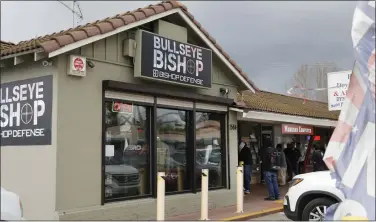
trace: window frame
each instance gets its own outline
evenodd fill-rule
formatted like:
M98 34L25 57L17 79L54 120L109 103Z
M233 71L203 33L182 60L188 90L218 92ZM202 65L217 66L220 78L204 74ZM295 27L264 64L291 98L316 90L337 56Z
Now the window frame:
M126 100L122 99L108 98L104 97L102 105L102 164L102 205L114 202L118 202L128 200L143 199L153 197L153 189L156 184L155 180L153 176L153 159L151 146L152 144L152 113L154 105L149 103ZM106 201L105 192L105 168L106 166L105 161L106 155L105 157L106 134L106 103L110 103L117 102L131 104L137 106L141 106L145 107L146 111L146 117L148 124L148 126L145 133L145 137L150 136L147 142L149 147L149 179L151 184L150 189L150 193L146 195L140 195L136 196L124 197L114 198Z
M221 127L221 161L225 162L221 165L222 181L223 186L214 187L210 187L209 190L230 189L230 172L229 143L229 120L228 109L226 110L196 109L196 102L193 100L193 108L167 105L157 103L157 96L153 96L155 101L153 103L105 97L105 90L103 90L102 97L102 141L101 145L102 155L101 162L102 160L101 191L101 205L116 202L139 199L153 198L157 198L157 151L156 147L157 143L157 126L156 122L157 118L157 109L159 108L186 111L190 125L187 129L187 147L192 147L192 151L187 153L187 168L191 171L190 175L191 181L189 190L180 191L165 193L166 196L188 193L196 193L201 191L201 189L197 189L196 182L196 112L217 113L221 115L220 121ZM149 150L149 162L150 182L151 186L149 195L143 195L117 198L109 200L106 200L105 195L105 155L106 133L105 112L106 114L106 102L118 102L127 103L139 106L144 106L146 109L149 126L147 130ZM119 92L123 94L127 92Z
M194 116L194 130L193 128L194 134L194 150L195 150L194 154L196 159L196 113L200 112L201 113L211 113L220 114L221 116L220 121L221 127L220 132L221 138L220 143L221 141L221 161L225 162L225 164L221 166L221 170L222 176L222 184L225 184L224 185L216 187L209 187L208 189L209 191L213 190L226 189L230 189L230 170L228 154L229 154L228 147L228 137L225 135L229 135L229 133L226 133L228 128L228 115L228 111L211 110L207 109L195 109ZM194 180L195 192L193 193L200 192L201 192L201 188L197 188L196 185L196 177ZM196 169L196 162L194 158L194 166Z
M157 175L157 148L156 150L157 142L157 125L155 121L156 121L157 113L158 108L163 109L168 109L172 110L185 111L188 119L188 122L192 122L192 116L194 116L194 108L189 108L174 106L169 105L155 104L155 109L154 126L155 130L154 135L155 139L153 148L154 146L155 159L154 168ZM186 133L187 147L192 147L192 129L193 131L192 126L194 128L195 124L189 124L189 127L185 130L187 130ZM175 195L180 194L188 193L192 193L193 189L193 184L191 184L195 182L195 179L191 180L190 189L181 191L165 192L165 196ZM195 178L191 176L193 176L192 169L192 152L188 152L186 153L187 163L187 167L190 171L190 178ZM157 193L156 191L154 196L155 198L157 197ZM193 163L195 163L195 158L194 160L193 158ZM157 189L157 186L155 186L155 189Z

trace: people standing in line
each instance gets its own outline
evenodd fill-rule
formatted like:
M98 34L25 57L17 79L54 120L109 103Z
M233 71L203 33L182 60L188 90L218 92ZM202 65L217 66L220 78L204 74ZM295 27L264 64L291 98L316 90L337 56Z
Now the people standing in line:
M282 156L281 157L281 168L278 172L279 177L281 181L280 185L282 186L286 185L286 178L287 166L286 159L285 155L283 151L283 147L282 144L277 144L276 148L278 152L280 152Z
M252 170L252 154L250 149L245 142L242 141L240 145L239 161L243 162L244 170L244 175L243 173L244 179L243 185L244 189L244 193L249 195L250 191L251 176Z
M266 200L272 200L270 201L278 200L280 199L280 195L277 178L277 173L281 166L281 153L277 151L277 149L273 147L272 146L272 142L270 139L266 140L265 141L263 149L265 149L264 150L262 158L262 166L264 170L264 178L267 185L268 189L269 196L264 199Z

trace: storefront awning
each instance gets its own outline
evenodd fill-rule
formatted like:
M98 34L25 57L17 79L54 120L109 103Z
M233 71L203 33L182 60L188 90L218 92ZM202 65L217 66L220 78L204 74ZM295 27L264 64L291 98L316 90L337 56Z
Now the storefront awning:
M251 111L246 111L244 112L243 112L242 116L238 116L238 120L245 121L250 121L277 122L292 123L308 125L326 127L335 127L337 123L338 122L334 120L322 119L305 117L292 115L281 114L269 112Z

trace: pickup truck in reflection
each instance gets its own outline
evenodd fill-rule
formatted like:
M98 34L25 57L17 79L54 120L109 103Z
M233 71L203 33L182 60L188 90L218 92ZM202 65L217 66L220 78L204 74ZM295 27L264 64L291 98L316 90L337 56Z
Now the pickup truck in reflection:
M113 198L119 197L139 195L140 191L140 175L138 170L134 167L129 165L123 164L118 165L108 159L106 160L105 173L105 196Z

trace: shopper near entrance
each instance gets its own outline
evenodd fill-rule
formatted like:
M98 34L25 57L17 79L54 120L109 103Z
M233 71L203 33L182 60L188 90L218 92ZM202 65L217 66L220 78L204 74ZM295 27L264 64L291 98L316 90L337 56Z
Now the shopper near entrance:
M298 143L297 147L300 153L298 170L300 175L301 174L304 173L304 163L306 154L306 150L305 146L304 146L299 143Z
M264 178L267 185L269 196L264 199L270 201L278 200L280 199L280 195L277 178L277 173L281 168L282 163L281 156L282 158L281 152L278 152L278 150L272 146L272 142L270 139L266 139L264 143L264 147L263 148L264 150L262 158L262 166L264 169Z
M325 161L324 163L323 158L325 153L325 149L322 145L321 147L315 144L313 146L314 150L312 155L313 169L314 172L319 171L323 171L328 169L326 166Z
M252 156L250 148L247 145L244 141L242 141L239 147L240 147L239 160L241 162L243 162L244 170L244 184L243 182L244 192L245 194L249 194L250 192L251 175L252 169Z
M293 144L289 143L287 145L286 143L286 148L284 149L284 153L286 158L287 168L287 182L291 181L293 177L292 162L291 163L292 155L292 145Z
M278 152L280 152L282 156L281 157L281 168L278 172L278 176L280 179L280 185L282 186L286 185L286 180L287 166L286 159L285 155L283 151L283 147L282 144L277 144L276 148Z
M286 152L285 153L287 160L288 168L287 166L289 180L287 181L291 181L293 177L294 176L298 174L298 163L300 156L300 152L297 148L296 150L296 144L292 143L288 143L290 144L287 144L287 147L284 152Z

